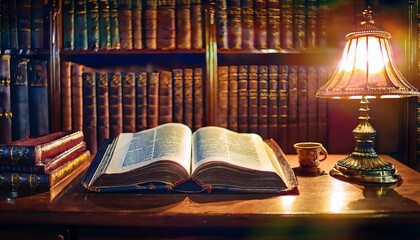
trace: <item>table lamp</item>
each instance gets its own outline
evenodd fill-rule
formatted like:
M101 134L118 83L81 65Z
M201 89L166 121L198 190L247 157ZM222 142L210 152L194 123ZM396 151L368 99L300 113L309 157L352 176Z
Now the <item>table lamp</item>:
M419 95L419 91L407 81L396 67L393 58L390 42L391 34L376 27L375 28L370 7L363 11L364 20L361 23L359 29L346 35L346 45L339 64L336 70L332 76L324 85L320 87L316 94L317 97L328 98L361 99L359 122L358 126L352 131L356 142L354 151L344 159L338 161L330 171L330 175L342 180L359 183L394 183L399 182L401 178L394 166L377 155L373 147L376 134L375 130L369 122L370 118L368 114L369 108L369 98L399 98Z

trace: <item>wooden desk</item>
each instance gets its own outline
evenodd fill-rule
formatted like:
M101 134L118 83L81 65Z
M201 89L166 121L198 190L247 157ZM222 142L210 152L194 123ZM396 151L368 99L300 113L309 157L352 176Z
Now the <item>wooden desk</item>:
M80 177L74 181L58 196L51 200L50 192L27 196L12 196L4 193L0 200L0 239L28 239L28 237L42 239L90 239L172 238L177 237L190 239L195 238L272 238L276 236L292 236L298 238L338 238L342 239L375 238L420 239L420 174L387 156L382 157L393 163L403 177L403 182L400 186L386 190L365 188L334 179L328 175L316 176L298 176L300 195L277 196L244 194L198 194L194 195L174 194L97 194L84 191L79 185ZM330 155L328 159L321 163L321 168L328 172L336 161L345 155ZM296 155L288 155L288 159L292 167L298 167Z

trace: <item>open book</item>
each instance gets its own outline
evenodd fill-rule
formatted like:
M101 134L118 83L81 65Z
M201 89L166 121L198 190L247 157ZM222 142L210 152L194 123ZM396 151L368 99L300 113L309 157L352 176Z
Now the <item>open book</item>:
M201 128L192 133L188 126L178 123L167 123L154 128L134 133L123 133L113 140L102 145L80 184L91 191L97 191L157 190L162 189L184 192L192 192L209 191L217 189L232 191L249 192L278 193L294 191L297 187L297 180L281 149L274 141L266 142L258 134L244 133L237 133L223 128L210 126Z

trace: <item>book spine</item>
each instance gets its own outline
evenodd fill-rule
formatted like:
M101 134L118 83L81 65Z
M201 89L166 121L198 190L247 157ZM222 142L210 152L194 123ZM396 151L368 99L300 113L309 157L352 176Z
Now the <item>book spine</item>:
M228 26L227 28L228 23L227 4L227 0L216 0L216 11L215 15L216 23L216 30L217 48L222 49L226 49L229 47L228 44Z
M95 50L99 49L99 11L98 1L96 0L87 0L87 6L86 4L87 12L87 38L88 42L87 45L87 49L90 49Z
M90 70L85 70L82 75L83 85L83 131L87 147L92 153L96 153L97 147L98 147L97 140L97 123L96 100L96 77L95 73Z
M298 106L297 105L298 111L298 141L301 142L307 141L308 137L308 78L307 67L305 66L298 66L298 104L297 102Z
M131 0L119 0L118 3L118 22L119 26L120 44L120 48L125 49L132 49L133 38L132 15L132 4Z
M110 45L112 49L119 49L121 44L120 43L120 28L118 20L118 1L116 0L108 0L109 4L109 9L110 29Z
M173 69L173 82L174 86L173 91L173 120L174 122L183 123L183 115L184 101L183 90L184 86L183 81L183 69Z
M291 49L294 47L293 42L293 33L294 29L293 24L293 7L292 0L282 0L280 4L281 4L280 8L281 16L280 33L281 31L280 39L281 37L281 47L284 49Z
M241 15L241 7L240 0L227 0L228 22L228 34L229 48L234 49L241 49L242 45L242 36Z
M318 117L317 121L318 133L318 141L324 145L324 146L328 146L328 125L327 127L328 121L328 102L326 98L318 98L318 107L317 111L318 113L317 117ZM317 79L318 89L326 83L330 77L328 73L328 67L326 66L319 66L317 70Z
M109 91L108 87L109 85L108 76L107 72L96 72L96 88L97 116L97 133L98 141L97 139L98 147L106 139L110 138L110 126L109 102L108 104L109 96Z
M1 6L0 10L1 16L0 15L1 23L1 49L3 50L7 49L10 49L10 28L9 13L10 15L9 8L9 1L1 1Z
M238 131L241 132L248 132L248 66L246 65L240 65L238 68Z
M305 0L295 0L293 6L293 45L295 49L302 49L306 48L306 11Z
M71 131L72 127L72 83L71 85L72 79L72 63L68 61L62 61L61 64L61 69L60 73L61 77L61 106L62 116L61 121L62 127L62 131Z
M8 13L9 19L9 30L10 44L10 48L12 49L16 49L19 47L18 34L18 26L17 7L17 0L9 0L9 6L8 4L9 10L9 15Z
M293 144L297 142L298 138L298 66L294 65L289 65L288 86L289 94L288 105L287 128L288 134L288 139L287 151L290 153L294 153L295 151Z
M135 82L135 73L133 72L124 72L122 75L122 79L123 83L122 87L123 101L123 132L135 132L136 130L136 113Z
M144 25L145 29L144 34L144 39L145 47L149 49L156 49L157 47L157 0L146 0L145 15L145 21Z
M74 27L75 13L75 1L71 0L63 0L62 3L62 49L65 50L73 50L74 48L75 26Z
M279 125L278 136L279 134L278 141L279 145L282 146L285 151L288 151L287 146L288 148L288 115L289 97L290 99L289 92L289 80L288 82L289 67L286 65L279 65L279 73L278 78L279 76L278 85L279 90L278 111L278 127Z
M228 90L228 127L229 129L234 131L238 131L238 66L234 65L230 65L229 68Z
M193 103L193 74L193 69L187 68L185 69L184 70L184 91L183 95L184 99L183 120L184 124L191 128L193 127L193 110L194 112Z
M141 72L136 72L135 78L136 80L136 131L140 131L148 128L147 119L147 72L143 71Z
M29 138L30 133L29 126L29 110L28 87L28 63L29 59L21 58L23 59L16 59L11 62L11 109L13 114L12 123L12 136L13 140L16 140Z
M176 48L181 49L191 49L191 10L190 3L191 5L191 0L176 0L176 9L175 7L176 12L175 17L176 15Z
M31 30L31 34L30 38L31 44L31 48L37 49L41 49L44 48L44 10L45 6L43 0L31 0L31 20L30 24Z
M277 65L269 65L268 68L268 135L267 139L273 139L277 142L279 142L278 125L278 116L279 100L279 89L278 76L279 74Z
M21 49L30 49L31 47L31 0L18 0L16 6L19 11L17 11L17 17L18 37L18 47Z
M71 122L72 126L72 130L76 131L78 130L82 130L83 128L83 80L82 82L83 65L76 64L72 64L71 67L71 114L72 118Z
M228 128L228 76L228 71L229 66L219 66L218 69L218 122L218 126L226 128Z
M159 115L159 72L148 72L147 81L147 123L149 128L155 127L158 125Z
M326 48L327 46L327 35L328 35L327 31L327 26L330 20L329 18L330 12L329 5L326 0L318 0L318 4L317 19L318 23L317 24L317 46L320 48Z
M2 55L0 59L0 129L2 134L0 134L0 144L10 142L12 139L12 121L11 102L10 81L11 83L10 72L10 55Z
M280 1L276 0L267 0L267 16L268 14L267 23L267 44L268 48L275 49L279 49L281 48L280 35Z
M175 49L175 40L176 36L175 31L175 0L157 0L157 48L162 49Z
M87 11L86 0L82 0L78 1L75 1L75 5L74 26L74 49L77 50L86 50L88 47L88 41L87 20Z
M99 14L99 48L102 49L107 49L111 48L111 41L110 20L110 12L108 0L99 0L98 4Z
M203 24L201 4L201 0L191 0L191 18L190 16L191 22L191 47L194 49L199 49L203 48Z
M242 32L242 48L245 49L253 49L254 47L254 40L255 36L254 27L254 11L253 0L242 0L241 10Z
M264 65L260 65L262 66L259 66L258 75L258 132L263 139L267 139L268 137L268 105L269 101L268 96L268 66Z
M49 133L49 115L48 92L48 79L47 60L34 60L36 59L30 61L30 66L29 89L29 103L30 125L30 136L35 137Z
M194 68L193 73L193 77L194 81L193 85L194 97L194 113L193 117L194 119L194 129L198 129L202 127L203 126L204 112L204 103L203 98L204 100L203 91L203 69L201 68Z
M258 133L258 79L258 66L256 65L250 65L248 69L248 131L252 133Z
M110 132L110 137L113 138L117 137L121 133L123 132L123 117L122 94L122 77L120 72L110 72L109 75L109 110Z
M308 49L313 49L317 48L318 33L317 29L318 23L318 17L317 12L318 8L317 4L318 0L307 0L306 11L307 16L306 17L306 23L307 21L306 30L306 45Z
M132 0L132 28L133 48L136 49L141 49L143 48L142 37L142 29L143 31L142 24L142 1L140 0Z
M262 49L267 48L267 0L254 0L254 15L255 37L255 47L259 49Z
M173 107L172 90L173 92L172 85L172 72L163 70L165 71L160 71L159 78L159 104L158 123L160 124L172 122L173 117L172 113Z
M317 78L317 67L312 65L313 66L308 66L307 73L308 71L307 78L307 114L308 132L308 136L307 140L315 142L318 141L318 129L317 125L318 119L318 103L317 98L315 95L317 91L318 87Z

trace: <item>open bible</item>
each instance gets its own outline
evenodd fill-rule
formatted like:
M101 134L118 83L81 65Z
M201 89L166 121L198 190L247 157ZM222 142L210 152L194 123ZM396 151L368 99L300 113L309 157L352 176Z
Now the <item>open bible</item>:
M297 190L297 180L280 147L273 141L264 141L259 135L251 133L237 133L223 128L211 126L201 128L192 133L188 126L178 123L167 123L154 128L134 133L122 133L116 138L103 143L92 163L81 182L82 186L92 191L99 192L140 190L169 190L183 192L197 192L219 190L246 192L277 193L287 193Z

